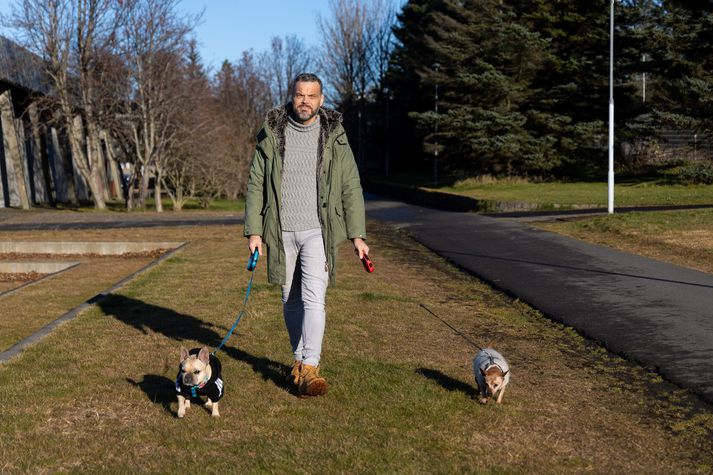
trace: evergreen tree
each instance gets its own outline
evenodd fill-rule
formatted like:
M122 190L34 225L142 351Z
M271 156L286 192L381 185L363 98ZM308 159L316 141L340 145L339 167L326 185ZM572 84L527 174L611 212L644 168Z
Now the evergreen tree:
M512 10L497 0L484 1L447 2L443 10L433 14L433 23L425 39L426 46L433 51L438 68L431 71L424 69L421 77L426 84L439 84L443 93L439 113L431 112L413 114L422 125L437 122L438 131L434 138L444 145L444 158L450 169L511 175L539 171L550 167L553 150L549 138L534 136L528 126L528 110L523 106L527 105L533 92L530 86L546 56L546 44L539 36L517 22Z
M609 1L595 0L585 3L572 0L481 0L477 1L415 0L408 3L399 17L400 25L395 32L399 45L394 55L389 77L404 137L410 132L411 148L414 143L411 118L420 126L419 139L444 145L443 156L449 170L467 174L490 173L501 175L560 176L602 174L605 170L609 85ZM646 112L636 97L632 79L641 69L640 55L645 36L641 14L641 1L617 6L616 60L616 94L618 131L634 130L635 119ZM434 112L434 92L437 84L441 95L438 114ZM409 157L419 152L412 148Z
M546 40L548 55L531 86L534 91L530 102L525 106L528 111L528 125L537 137L549 137L556 152L550 156L550 170L557 176L591 177L605 173L609 92L609 39L610 4L609 0L594 0L587 2L572 0L544 1L510 1L518 16L518 20ZM618 140L625 137L633 119L643 113L640 102L635 100L635 89L631 82L631 76L640 70L640 48L636 46L638 28L632 28L631 12L617 3L615 25L615 74L614 95L616 107L615 120Z
M410 0L397 16L397 25L394 29L396 43L386 78L387 89L391 92L384 100L388 100L389 146L391 153L391 169L414 171L425 167L424 156L422 145L428 132L424 130L417 130L417 121L409 116L409 112L421 112L434 109L434 86L424 84L421 79L422 70L431 68L436 62L435 54L424 44L424 38L433 21L433 14L444 8L446 3L444 0Z
M663 76L655 104L661 120L666 124L709 135L713 133L713 4L709 1L664 1L659 20L665 33L667 42L661 50L661 67Z

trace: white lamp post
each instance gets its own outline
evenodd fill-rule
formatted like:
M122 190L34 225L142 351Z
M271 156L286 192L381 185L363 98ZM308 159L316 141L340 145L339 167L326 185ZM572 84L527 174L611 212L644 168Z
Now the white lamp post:
M434 106L434 110L436 117L434 123L434 151L433 174L433 186L436 187L438 186L438 141L437 137L438 129L437 119L438 109L438 78L436 78L435 85ZM433 67L436 73L438 73L439 63L435 63Z
M614 4L615 0L611 0L610 13L610 57L609 80L609 90L610 94L609 103L609 125L608 148L608 213L611 214L614 212L614 107L613 84L613 71L614 49L613 45L614 31Z

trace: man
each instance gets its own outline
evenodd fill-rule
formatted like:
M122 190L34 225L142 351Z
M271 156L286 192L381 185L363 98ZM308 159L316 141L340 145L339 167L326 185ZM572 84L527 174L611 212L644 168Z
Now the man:
M268 263L268 281L282 285L283 313L294 355L294 362L288 380L297 386L298 395L318 396L327 393L327 382L319 373L321 350L325 326L325 296L328 283L335 283L336 247L347 238L352 241L359 259L367 254L364 202L357 168L338 112L322 107L324 99L321 80L314 74L300 74L293 82L291 102L270 111L257 137L256 151L251 165L246 197L245 233L250 251L263 255L263 243L267 245Z

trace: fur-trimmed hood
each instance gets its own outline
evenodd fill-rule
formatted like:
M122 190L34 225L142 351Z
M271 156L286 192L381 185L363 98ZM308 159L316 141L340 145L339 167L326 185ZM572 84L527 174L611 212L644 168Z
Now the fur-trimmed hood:
M293 113L293 104L290 102L281 106L275 108L269 111L266 116L266 124L272 131L277 140L280 156L284 158L285 146L285 129L288 122L288 117ZM332 109L321 107L318 112L320 123L319 156L321 160L326 140L342 123L342 114Z

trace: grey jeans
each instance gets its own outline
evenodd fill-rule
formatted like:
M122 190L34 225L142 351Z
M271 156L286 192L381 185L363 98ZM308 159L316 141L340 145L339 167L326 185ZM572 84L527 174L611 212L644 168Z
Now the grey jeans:
M302 231L282 231L286 260L286 284L282 286L282 297L284 317L295 359L309 365L315 366L319 365L326 320L325 311L325 299L328 280L328 273L321 228Z

